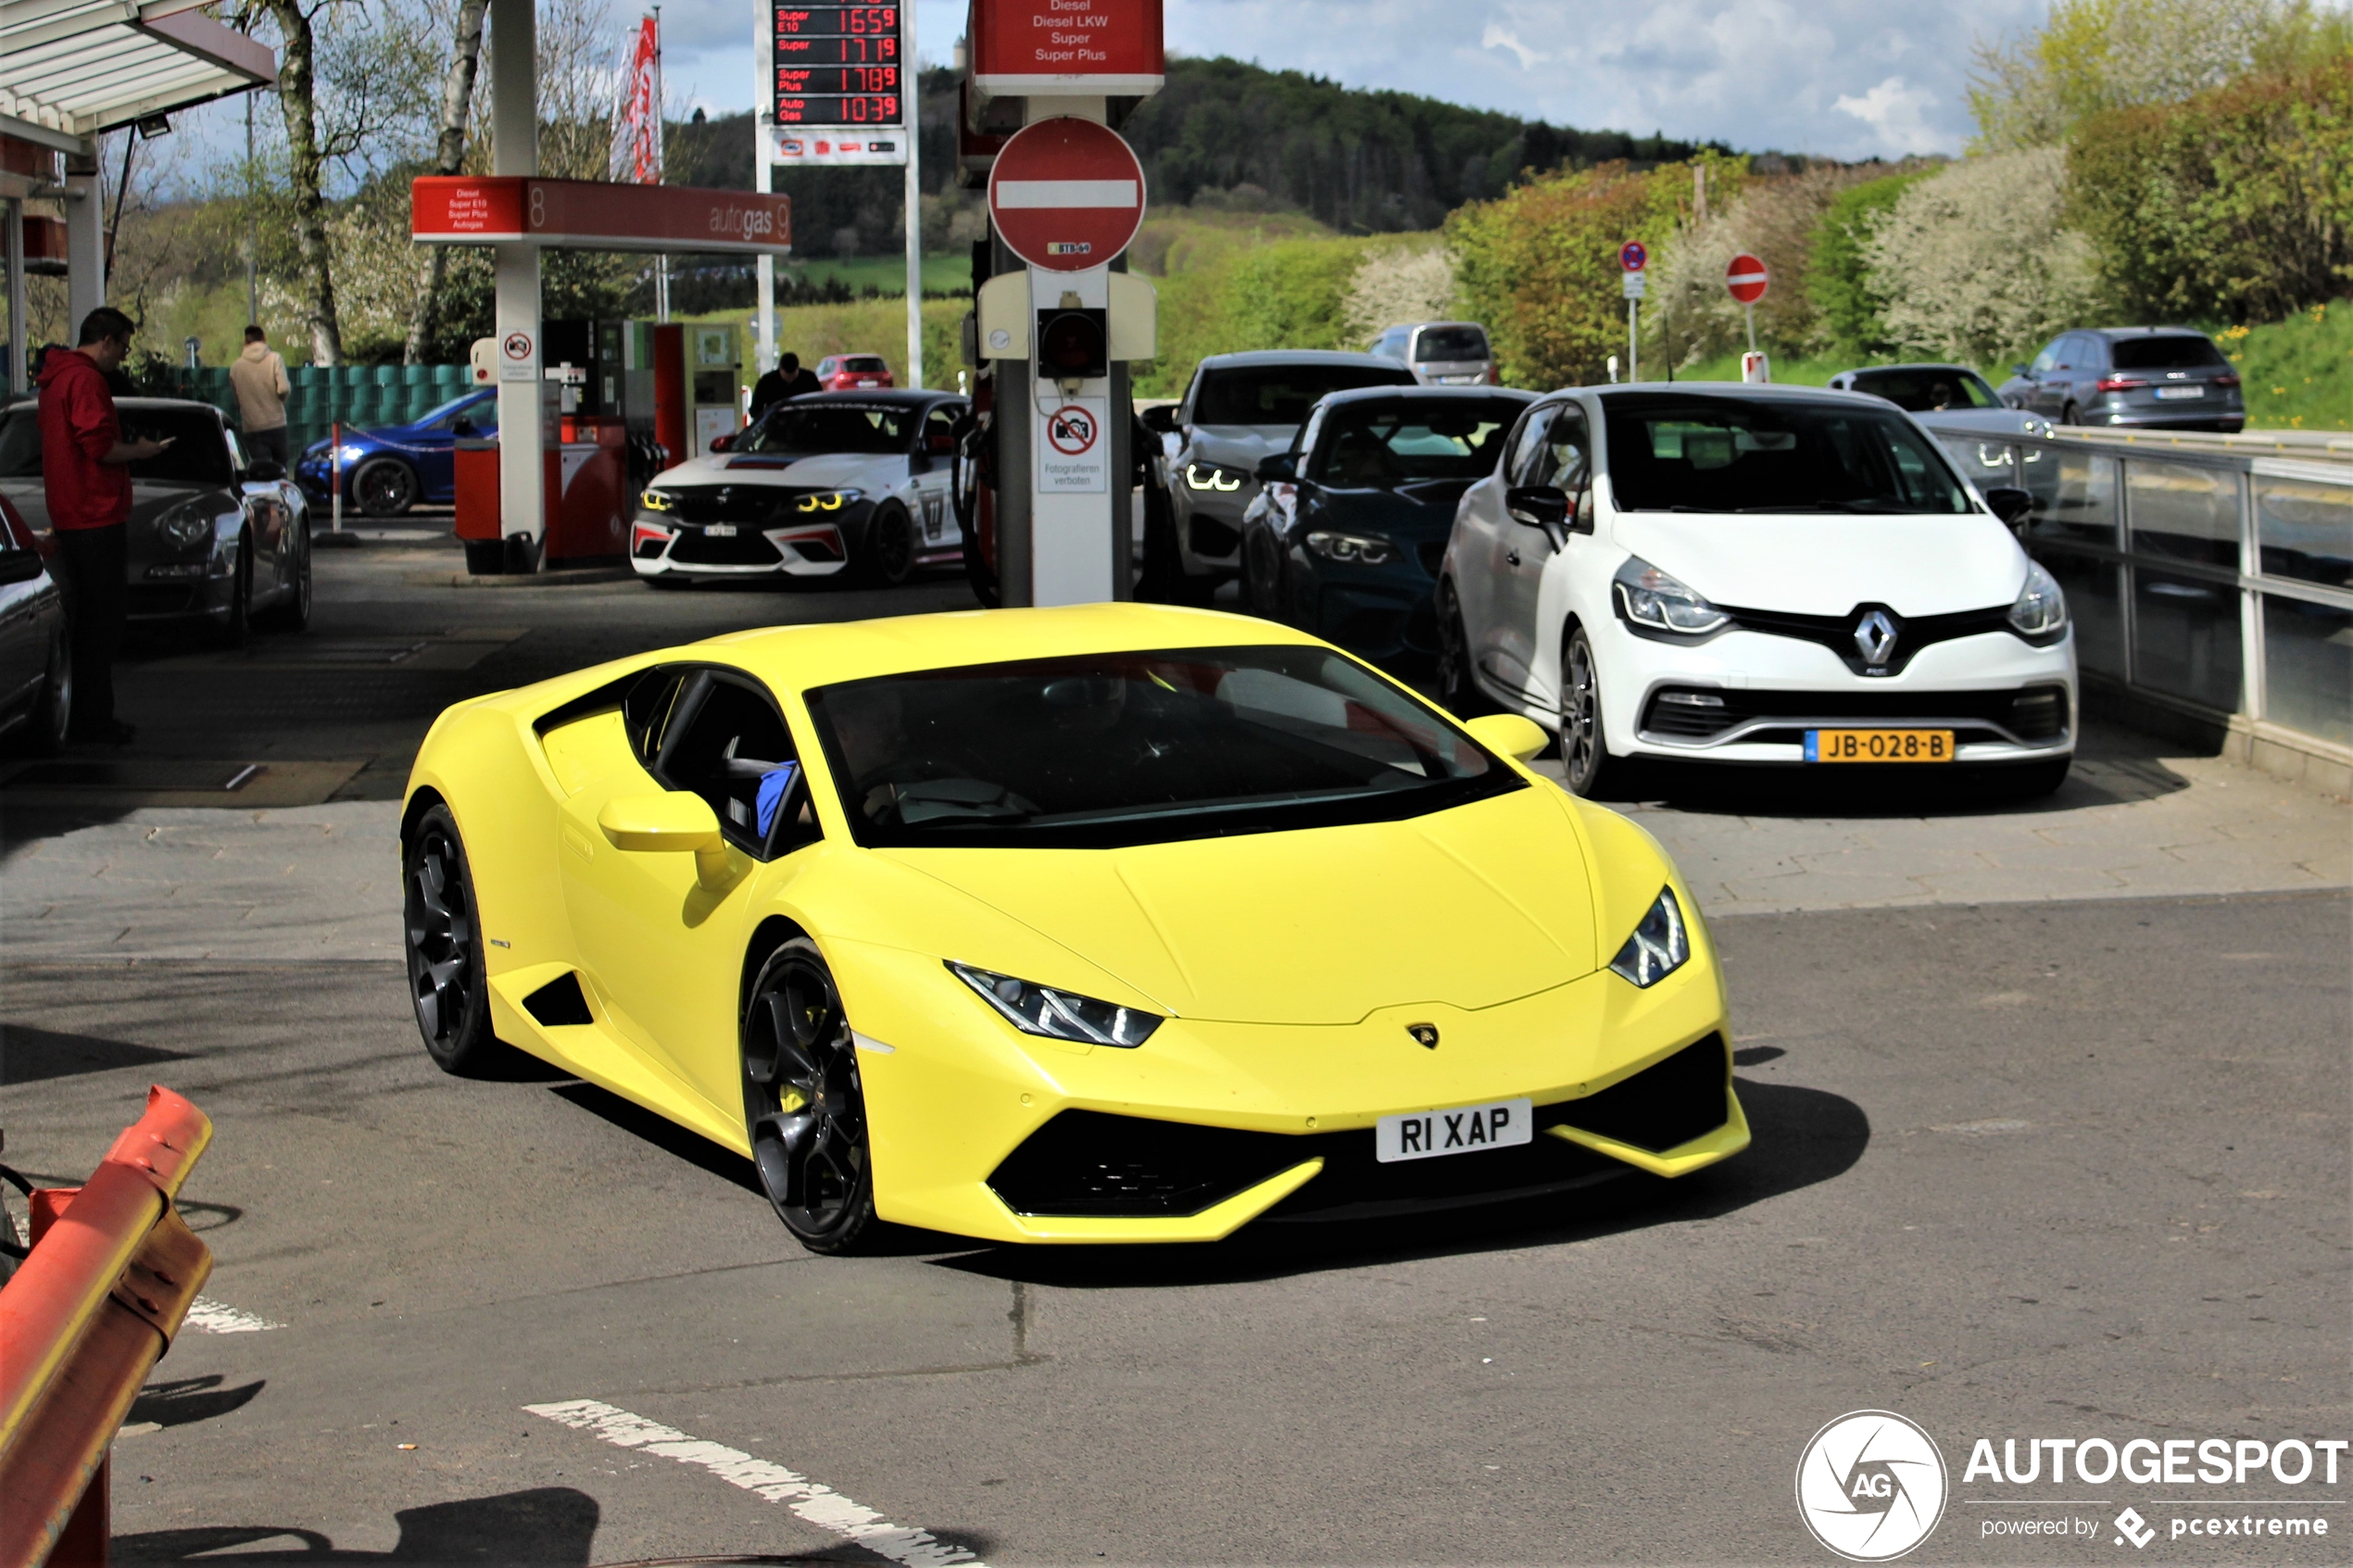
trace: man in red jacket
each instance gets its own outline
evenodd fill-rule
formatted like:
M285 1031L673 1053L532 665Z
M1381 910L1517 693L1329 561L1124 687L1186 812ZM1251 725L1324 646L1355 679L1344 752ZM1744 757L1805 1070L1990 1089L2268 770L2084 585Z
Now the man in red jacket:
M66 565L75 686L71 730L74 737L121 746L132 739L133 728L115 718L111 670L127 618L127 524L132 495L129 465L160 455L170 442L123 441L109 380L128 355L134 324L120 311L102 306L84 319L76 350L55 349L46 356L38 379L44 489L50 524Z

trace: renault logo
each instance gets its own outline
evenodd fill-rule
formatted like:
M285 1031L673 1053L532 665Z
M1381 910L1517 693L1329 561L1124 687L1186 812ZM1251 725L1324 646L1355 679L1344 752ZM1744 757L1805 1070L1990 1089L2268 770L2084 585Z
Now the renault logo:
M1407 1032L1415 1041L1423 1047L1434 1050L1440 1043L1440 1032L1433 1023L1418 1022L1406 1025Z
M1899 634L1893 618L1881 609L1871 609L1858 620L1854 635L1854 641L1872 672L1882 672L1894 649Z

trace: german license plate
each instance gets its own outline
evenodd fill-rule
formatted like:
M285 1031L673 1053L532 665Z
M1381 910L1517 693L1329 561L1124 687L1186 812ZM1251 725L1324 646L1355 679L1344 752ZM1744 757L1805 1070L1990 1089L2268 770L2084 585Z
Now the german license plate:
M714 523L707 526L704 531L708 537L735 537L738 531L736 525L724 523Z
M2203 397L2205 388L2200 385L2165 386L2157 389L2156 395L2159 400L2191 399Z
M1805 761L1817 762L1941 763L1954 760L1955 749L1952 731L1926 729L1821 729L1805 731Z
M1380 1162L1404 1161L1525 1145L1532 1141L1532 1101L1524 1098L1479 1105L1381 1117L1377 1124L1377 1160Z

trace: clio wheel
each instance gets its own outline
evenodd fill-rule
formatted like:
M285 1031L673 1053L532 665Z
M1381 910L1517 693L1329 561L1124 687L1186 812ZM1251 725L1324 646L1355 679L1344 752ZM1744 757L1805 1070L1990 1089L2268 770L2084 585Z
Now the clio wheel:
M1599 797L1618 785L1627 765L1611 758L1605 744L1597 671L1589 637L1581 627L1572 630L1564 655L1560 699L1559 744L1565 782L1572 793L1586 798Z
M1490 711L1491 707L1473 680L1467 632L1453 583L1441 582L1438 596L1439 652L1437 676L1440 702L1458 718L1475 717Z
M744 1095L754 1161L763 1189L786 1227L811 1251L830 1255L855 1251L875 1223L872 1162L857 1047L834 978L813 942L795 937L771 952L751 989L741 1029Z

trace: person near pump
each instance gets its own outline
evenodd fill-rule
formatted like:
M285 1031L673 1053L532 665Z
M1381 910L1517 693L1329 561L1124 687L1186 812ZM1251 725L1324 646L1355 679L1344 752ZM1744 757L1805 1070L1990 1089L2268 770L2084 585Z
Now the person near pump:
M822 391L823 385L814 374L803 369L797 354L786 353L781 357L776 369L761 376L754 385L749 417L756 421L774 405L802 395Z
M245 330L245 345L238 359L230 367L230 377L240 405L242 442L249 459L268 458L283 469L289 463L284 400L292 391L283 357L269 348L265 329L255 323Z
M76 688L72 737L122 746L133 737L133 727L115 718L111 670L127 619L127 521L133 498L129 465L159 456L171 440L123 440L110 380L129 353L134 324L119 310L101 306L83 319L76 349L55 348L44 358L39 379L38 419L43 446L43 478L50 524L64 561Z

